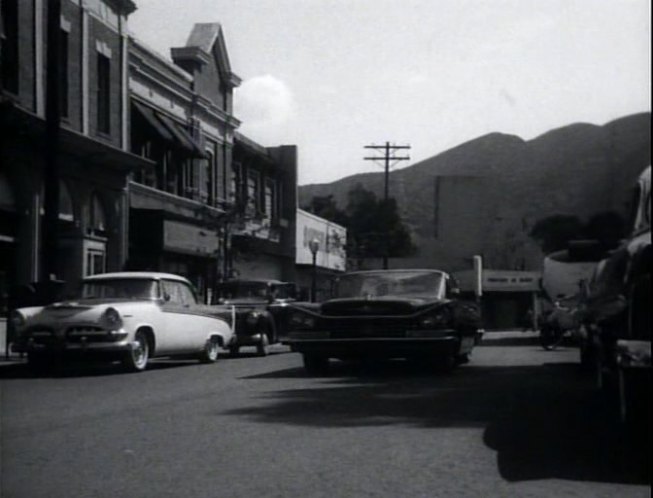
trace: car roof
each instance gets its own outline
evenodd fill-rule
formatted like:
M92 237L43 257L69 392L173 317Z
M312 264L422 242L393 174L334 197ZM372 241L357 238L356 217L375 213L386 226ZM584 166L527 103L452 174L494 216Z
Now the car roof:
M253 283L274 284L288 284L293 282L289 282L272 279L231 279L220 283L223 284L246 284Z
M352 275L362 275L395 273L410 272L424 272L437 273L441 274L448 275L446 271L434 269L414 268L402 268L400 269L387 269L365 270L360 271L348 272L341 276Z
M84 281L117 279L148 279L159 280L163 279L170 280L174 280L182 282L189 283L188 279L179 275L162 272L132 271L130 271L132 272L116 272L92 275L84 278Z

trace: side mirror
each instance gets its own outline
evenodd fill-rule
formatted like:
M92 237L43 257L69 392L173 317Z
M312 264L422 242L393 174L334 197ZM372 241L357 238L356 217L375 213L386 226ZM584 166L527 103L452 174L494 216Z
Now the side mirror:
M169 302L171 299L171 295L166 292L165 294L164 292L163 299L165 302Z

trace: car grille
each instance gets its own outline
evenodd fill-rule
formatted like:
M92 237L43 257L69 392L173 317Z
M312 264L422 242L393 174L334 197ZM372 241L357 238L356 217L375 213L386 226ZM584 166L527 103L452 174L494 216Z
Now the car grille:
M111 342L115 339L104 329L96 326L74 326L68 328L66 332L66 340L71 343L92 342Z
M387 317L383 319L348 320L344 319L325 320L324 324L324 328L330 332L331 338L372 338L376 337L381 338L405 337L405 332L408 327L408 320L388 319Z
M55 334L53 329L49 327L39 327L37 328L33 328L28 330L25 336L30 339L35 343L40 344L47 344L51 343L54 339Z

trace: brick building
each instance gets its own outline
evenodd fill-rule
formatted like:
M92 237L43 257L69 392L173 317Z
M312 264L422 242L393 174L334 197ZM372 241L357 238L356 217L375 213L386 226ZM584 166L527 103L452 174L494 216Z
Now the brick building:
M235 132L240 123L233 115L233 90L241 81L231 69L221 26L214 23L195 24L185 46L171 49L172 60L163 57L128 35L127 18L137 7L131 0L61 0L61 19L49 19L47 0L0 0L0 316L6 313L9 289L52 277L44 269L44 246L53 225L45 220L57 218L55 277L74 286L83 275L127 269L157 269L187 275L206 296L217 279L237 272L243 275L256 273L292 279L294 268L297 151L294 145L266 148ZM48 24L56 25L60 122L57 155L57 190L46 181L52 140L48 139L46 104L48 45ZM57 211L44 207L44 194L58 190Z
M2 0L0 50L0 292L5 298L9 288L43 278L44 210L46 155L55 156L59 180L55 275L71 283L83 275L121 269L127 257L126 222L128 205L126 191L128 174L135 168L148 168L149 161L128 152L127 33L127 17L137 8L131 0L61 0L61 16L56 23L48 22L48 2L41 0ZM49 24L58 30L59 141L55 149L49 148L46 134L47 44Z

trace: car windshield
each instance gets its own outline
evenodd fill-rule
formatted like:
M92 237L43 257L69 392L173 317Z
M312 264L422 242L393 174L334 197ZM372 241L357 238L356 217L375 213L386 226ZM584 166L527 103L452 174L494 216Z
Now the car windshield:
M217 297L225 300L234 299L266 299L268 296L268 285L264 282L234 282L220 285L217 289Z
M341 298L390 296L419 297L433 297L438 298L442 297L442 286L443 274L435 271L389 271L384 272L356 273L340 277L337 282L336 291L336 297Z
M158 297L157 287L157 281L150 279L115 279L87 280L82 283L81 297L87 299L95 298L116 299L154 299Z

